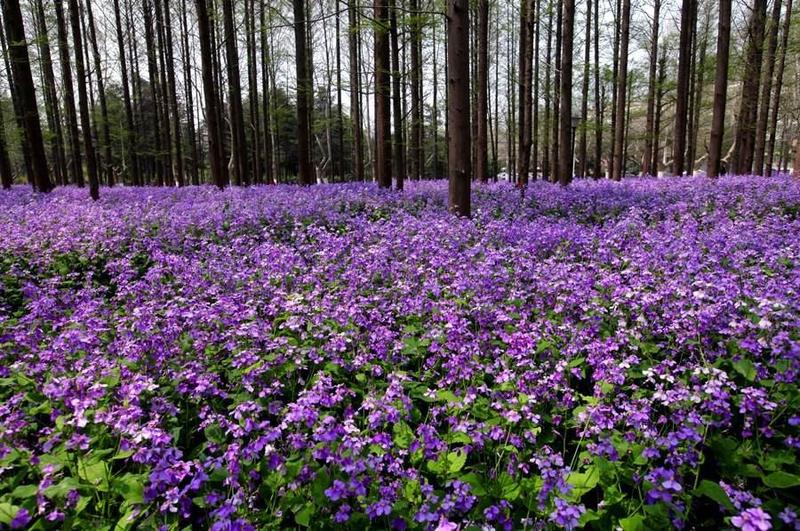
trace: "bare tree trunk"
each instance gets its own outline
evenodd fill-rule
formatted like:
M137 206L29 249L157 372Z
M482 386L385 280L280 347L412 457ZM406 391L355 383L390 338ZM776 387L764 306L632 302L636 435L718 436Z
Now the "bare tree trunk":
M410 0L410 13L412 17L411 26L411 73L411 126L409 151L411 156L411 177L416 180L421 179L425 172L424 149L422 77L421 30L419 18L419 0Z
M70 15L73 38L73 45L75 52L75 63L78 85L79 105L83 138L86 155L87 167L91 197L96 201L99 197L99 187L96 158L93 144L89 110L85 79L86 75L83 54L83 47L80 23L80 13L77 0L69 0Z
M88 18L89 34L93 56L93 60L97 78L97 83L102 122L101 127L103 142L103 168L101 174L104 178L108 186L113 186L114 182L113 162L111 155L111 142L106 94L103 78L103 72L97 40L93 13L91 4L91 0L86 0L86 9Z
M560 163L559 165L560 143L559 133L560 111L560 94L562 67L562 55L561 53L563 41L562 35L563 27L563 0L556 1L557 11L556 35L555 46L555 63L553 94L552 125L552 139L550 160L551 168L551 182L557 182L559 179Z
M593 176L598 179L602 177L603 173L602 168L602 149L603 127L603 120L602 116L603 110L603 103L601 97L599 46L599 0L598 1L594 13L594 79L595 99L594 103L595 107L595 160L594 172Z
M775 66L775 58L777 49L778 33L780 25L781 0L774 0L770 23L770 29L767 47L766 69L763 76L759 103L760 107L757 120L755 139L754 172L759 175L765 175L765 151L767 139L768 116L770 109L770 102L773 85L773 77Z
M735 138L735 149L732 159L732 174L746 174L752 171L754 152L760 79L762 60L767 0L754 0L753 9L748 27L748 37L746 57L743 72L742 94Z
M58 34L60 59L64 96L64 106L66 117L70 149L70 162L69 167L73 182L78 186L84 185L79 134L71 69L71 62L69 50L69 44L63 8L62 0L54 0Z
M559 126L559 170L558 181L560 185L565 186L571 183L573 177L574 145L572 122L572 89L573 67L573 48L575 17L575 0L562 0L562 38L560 104L559 109L560 113Z
M389 16L386 0L374 0L374 9L375 26L374 35L375 91L375 135L376 141L375 174L379 187L390 188L392 184L392 159L390 123L391 119L390 90L390 67Z
M728 73L728 67L730 50L731 14L731 0L720 0L716 57L716 68L713 109L712 122L709 142L707 176L713 178L717 177L720 173L721 165L722 144L724 135L724 126L727 97Z
M122 29L121 16L119 0L114 0L115 24L119 57L119 66L120 66L123 101L125 111L126 127L125 138L129 140L128 145L128 152L130 160L132 183L135 185L141 185L138 163L136 132L134 125L132 104L129 83L124 41L124 35Z
M532 68L533 42L532 28L533 16L533 0L523 0L520 13L519 58L519 99L518 108L519 116L517 125L519 142L517 154L517 161L518 185L527 187L530 168L532 106L533 102L532 95L532 81L533 77Z
M297 95L298 148L297 153L298 157L299 183L303 185L313 185L315 180L312 169L309 140L310 134L310 119L311 83L307 47L305 4L305 0L293 0L295 44L296 55L295 60L296 65Z
M550 180L551 173L550 158L551 107L552 95L551 75L552 65L553 19L553 14L552 3L548 2L548 11L547 31L548 35L547 40L545 67L545 83L544 90L545 94L544 115L544 134L543 145L542 174L544 180Z
M618 94L616 100L616 126L614 132L614 145L611 178L618 181L624 176L625 170L624 150L625 140L625 116L628 81L628 58L630 15L630 0L623 0L621 18L620 42L618 87Z
M208 141L209 159L213 182L219 189L223 189L228 183L228 177L222 157L222 144L220 124L218 122L218 112L217 108L218 102L214 80L215 76L211 44L211 29L206 0L195 0L198 22L198 31L201 50L202 73Z
M448 202L449 210L456 215L469 217L471 213L470 206L470 195L471 177L470 158L464 155L468 153L471 145L470 139L469 62L469 7L468 0L447 0L447 37L448 47L447 54L448 76L448 121L449 125L448 148L449 187Z
M397 189L402 191L406 174L405 150L403 130L404 119L401 102L401 70L399 50L399 41L397 23L397 13L396 0L389 0L390 24L392 75L392 97L394 121L394 137L393 141L397 178Z
M359 29L355 1L351 0L348 5L349 43L350 81L350 100L353 142L353 174L355 179L359 181L365 181L364 168L363 123L361 112L361 99L360 64L358 58L359 43L358 36Z
M239 66L239 55L234 27L233 0L223 0L223 18L225 37L226 58L229 93L229 102L231 129L231 150L233 165L233 177L235 185L248 185L250 181L246 154L247 150L244 129L244 122L241 93Z
M257 68L255 17L255 0L245 0L245 23L247 56L249 120L248 129L250 133L250 150L252 150L252 157L250 169L253 183L259 184L262 180L262 153L261 132L259 112Z
M486 182L488 177L488 70L489 4L488 0L479 0L477 7L478 22L477 37L477 54L478 58L477 67L477 121L476 166L475 170L477 178L482 182Z
M617 99L619 92L619 54L621 27L622 0L616 0L615 4L616 8L614 13L615 21L614 38L612 54L612 69L611 90L612 94L610 124L610 147L607 166L607 171L610 179L613 173L613 164L616 134L616 129L618 125L617 108Z
M165 33L166 63L167 80L169 97L168 101L173 123L172 136L174 140L175 158L175 180L179 186L184 186L185 182L183 154L181 135L181 117L177 97L177 86L175 76L175 66L173 47L172 23L169 0L163 0L163 7L164 11L163 16Z
M42 0L36 0L34 21L37 28L40 60L45 96L45 104L49 127L54 136L51 147L55 172L54 180L63 185L67 185L67 176L66 159L64 149L64 141L58 97L53 69L47 21Z
M651 166L655 175L658 175L660 149L661 127L663 104L663 98L666 92L665 86L666 78L666 54L663 50L659 62L659 71L657 85L656 96L655 117L653 133L653 158Z
M775 82L775 101L771 111L769 137L766 150L766 175L771 176L774 157L776 133L777 127L778 113L781 101L781 96L788 43L793 4L792 0L787 0L786 12L782 31L781 42L781 50Z
M11 166L9 154L7 148L7 144L4 127L0 126L0 181L3 189L9 189L13 183L13 174ZM2 110L2 106L0 106L0 124L4 124L4 120Z
M657 173L657 169L652 166L653 156L654 129L655 115L655 105L657 84L658 47L661 0L655 0L651 38L649 73L646 119L644 151L642 161L642 175L650 175Z
M540 60L539 60L540 18L540 0L533 0L531 3L534 9L532 16L534 17L533 36L533 99L531 103L532 109L532 145L531 152L532 156L531 169L532 175L534 180L538 179L539 157L539 95L540 91L539 84Z
M200 185L199 166L199 160L195 125L194 104L192 73L191 50L189 45L186 0L181 0L181 27L182 49L183 60L184 90L186 100L187 122L187 131L189 148L190 164L189 173L192 185Z
M695 70L694 93L692 124L689 130L689 134L686 165L689 172L693 173L695 162L697 158L697 143L698 139L705 80L705 66L710 28L710 8L706 8L704 17L702 41L701 41Z
M591 43L591 21L592 5L591 0L587 0L586 5L586 19L585 42L582 87L581 116L579 146L577 159L579 165L577 171L577 175L582 178L586 176L588 164L587 163L587 129L590 69Z
M686 144L689 95L691 52L691 41L694 30L692 17L692 13L697 0L683 0L681 10L681 21L677 89L675 123L674 130L672 174L677 175L682 175L685 169L684 161Z
M266 14L266 4L265 0L260 0L261 55L262 93L263 122L264 158L264 165L265 181L269 184L274 184L275 180L277 176L273 169L273 160L274 154L272 144L271 109L270 104L269 70L268 66L271 56L267 54L268 46L267 36L268 32Z

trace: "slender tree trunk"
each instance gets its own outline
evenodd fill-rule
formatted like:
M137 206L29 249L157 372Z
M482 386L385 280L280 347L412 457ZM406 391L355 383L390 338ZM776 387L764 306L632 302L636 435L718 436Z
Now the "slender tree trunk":
M728 67L730 51L731 15L732 0L720 0L716 56L716 69L713 108L712 122L709 143L709 149L707 172L708 177L715 178L720 174L721 166L721 157L727 96L728 74Z
M84 62L82 37L80 23L80 13L77 0L69 0L71 25L73 38L73 45L75 52L75 63L78 86L79 104L83 141L85 149L90 190L90 196L96 201L99 197L99 185L96 158L93 143L89 109L86 88L86 72Z
M469 57L469 7L468 0L447 0L447 39L448 47L447 54L448 76L448 114L449 132L448 141L449 197L448 205L451 212L460 216L470 217L470 195L471 177L470 158L464 155L468 153L471 145L470 138Z
M553 15L552 2L548 2L548 20L547 25L548 31L546 51L545 83L544 90L545 94L544 117L544 128L542 170L544 180L550 180L551 173L550 158L551 107L552 95L551 75L552 67L552 52L553 30Z
M136 135L136 131L134 125L133 114L126 59L119 0L114 0L115 24L119 57L119 66L121 74L121 80L126 123L125 139L128 140L128 155L130 159L131 173L132 181L134 185L141 185L139 174Z
M394 121L394 158L396 166L397 182L397 189L402 191L406 174L405 150L403 130L404 126L404 116L401 103L401 68L399 50L399 41L397 23L397 11L396 0L388 0L390 12L390 24L392 75L392 97Z
M577 175L582 178L586 177L588 164L587 163L587 131L589 88L590 68L591 46L591 21L592 5L591 0L587 0L586 5L586 19L585 42L582 87L581 116L579 146L577 159L579 164L577 172Z
M787 0L786 13L785 13L781 39L781 49L775 81L775 92L774 103L771 109L769 131L769 137L766 149L766 167L765 171L766 175L771 176L774 159L775 144L777 127L778 113L780 107L786 57L792 12L792 8L793 4L792 0Z
M692 22L692 11L697 0L683 0L681 10L681 22L677 87L675 123L674 129L672 174L679 176L683 174L685 167L685 153L687 130L687 121L689 98L691 51L691 40L694 29Z
M759 102L760 106L757 120L755 141L754 172L759 175L765 175L765 151L767 140L767 130L771 96L773 88L773 77L775 66L775 61L780 23L781 5L781 0L774 0L772 13L769 25L770 31L768 36L767 55Z
M530 170L531 132L532 106L532 83L533 79L532 68L533 42L532 27L533 15L533 0L523 0L520 13L519 52L519 99L518 108L519 116L517 125L519 142L517 154L517 163L518 185L527 187Z
M534 180L538 179L539 167L539 135L540 131L539 116L539 104L540 88L539 83L540 63L539 59L540 19L540 0L532 0L534 22L533 29L533 99L531 103L532 111L532 137L531 152L532 156L531 171Z
M358 181L365 181L364 168L363 125L361 114L361 98L360 65L358 58L359 44L358 34L359 30L355 1L351 0L348 5L349 38L348 39L350 68L350 98L353 144L353 176Z
M702 40L700 44L696 68L695 69L694 96L692 125L689 129L688 154L686 163L687 169L690 173L694 173L694 167L697 156L697 144L699 131L705 81L705 68L710 28L710 9L706 9L704 17Z
M628 58L630 15L630 0L623 0L621 18L619 65L619 76L617 86L618 92L616 100L616 126L614 132L614 145L611 178L617 181L621 180L625 172L624 148L625 142L625 116L628 81Z
M559 130L560 124L560 105L562 70L562 54L561 54L563 43L563 0L556 1L557 11L556 35L555 46L555 63L553 94L552 126L551 165L551 182L559 182L560 163L559 165L560 145Z
M264 156L264 165L265 181L269 184L274 184L276 176L273 170L273 162L274 152L272 148L272 137L269 74L269 69L268 67L271 57L267 52L268 48L268 32L266 14L266 0L261 0L260 7L261 47L262 101L262 105L264 120L263 126Z
M424 154L424 141L422 95L421 25L419 19L419 0L410 0L410 13L412 17L411 26L411 114L412 118L409 150L411 157L411 177L416 180L421 179L424 174L425 167Z
M207 0L195 0L198 22L198 30L201 52L202 72L208 140L209 159L213 183L222 190L228 183L228 178L222 158L222 144L220 125L218 121L218 111L216 107L218 103L214 80L215 76L211 44L211 32L208 11Z
M379 187L390 188L392 184L392 157L390 124L391 120L390 89L390 67L389 16L386 0L375 0L374 5L375 28L374 35L375 91L375 135L376 141L375 174Z
M10 189L13 183L13 174L10 161L5 134L5 128L0 126L0 181L3 189ZM2 108L0 108L0 124L4 123Z
M594 172L593 176L597 179L601 178L603 174L602 169L602 156L603 120L602 116L603 110L603 103L601 97L599 46L599 0L594 11L594 70L595 110L595 153Z
M46 112L48 117L49 128L54 136L51 148L53 159L53 167L55 171L55 180L62 185L67 185L67 176L66 159L64 149L64 142L58 96L53 68L47 21L42 0L37 0L35 7L35 16L40 54L40 61L44 87Z
M89 37L91 42L91 46L95 71L96 71L98 93L102 122L101 127L103 142L103 162L101 176L105 178L105 182L112 187L114 183L114 174L112 166L113 165L111 153L111 140L105 87L102 74L103 70L97 40L93 13L92 9L91 0L86 0L85 4L88 18Z
M735 149L732 160L731 169L733 174L746 174L752 172L755 142L759 89L762 59L767 0L754 0L753 9L748 27L748 37L746 57L743 73L742 93L735 138Z
M183 153L183 149L181 137L181 116L177 96L177 85L175 75L176 64L174 60L172 28L172 21L169 0L163 0L163 14L166 46L167 80L169 96L169 106L172 117L173 124L172 137L174 141L175 157L175 172L177 185L182 187L185 183Z
M433 125L432 129L433 141L432 166L432 177L437 178L440 176L439 171L439 151L438 140L439 124L438 101L438 94L439 90L438 81L438 72L436 30L436 25L434 24L432 30L433 64L433 95L432 118Z
M298 157L299 183L303 185L314 185L314 177L311 162L311 155L309 142L310 132L310 118L311 82L307 52L306 22L305 9L305 0L293 0L296 63L297 97L298 146L297 153Z
M71 69L71 63L68 38L62 0L54 0L58 34L60 62L62 77L64 105L69 139L70 155L70 162L69 166L72 182L81 187L84 185L80 142Z
M572 123L572 89L573 67L573 48L575 17L575 0L562 0L562 40L560 101L559 157L559 170L558 181L560 185L565 186L571 183L573 176L573 168L574 156L573 149L574 143Z
M247 56L249 121L248 128L250 135L250 148L252 155L250 170L253 183L259 184L262 180L262 153L261 132L259 112L257 71L256 37L255 22L255 0L245 0L245 20Z
M239 67L239 53L237 47L236 33L234 27L233 0L222 0L225 37L226 58L229 93L229 101L231 128L231 149L233 165L233 177L235 185L246 185L250 183L246 152L247 150L244 129L244 122Z
M659 62L659 71L656 95L655 118L653 132L653 159L651 165L654 174L658 176L660 148L661 128L663 106L662 102L665 94L666 70L666 54L663 50Z
M336 57L335 55L336 69L337 121L337 141L338 146L336 150L336 170L335 174L340 181L344 182L344 129L342 87L342 79L341 72L342 68L341 55L341 13L338 9L338 1L335 19L335 30L336 36L335 43Z
M477 39L477 120L476 166L475 170L477 178L482 182L486 182L488 178L488 82L488 71L489 5L488 0L479 0L477 7L478 22Z
M655 123L655 105L657 85L658 47L661 0L655 0L651 38L648 90L647 102L644 151L642 161L642 175L652 175L658 171L652 166L653 156L654 129Z
M619 71L620 55L619 50L620 46L621 26L622 0L616 0L615 4L616 8L614 14L615 20L613 50L612 53L612 68L611 91L612 93L610 125L610 147L607 165L607 170L609 178L613 178L613 162L615 150L616 129L618 124L617 109L617 100L619 92Z
M187 11L186 0L181 0L181 20L180 22L181 30L182 61L184 81L184 95L186 103L187 123L187 131L189 150L190 163L188 172L192 184L196 186L200 184L199 167L199 160L195 124L193 87L192 76L192 64L191 60L192 52L189 45L188 34Z

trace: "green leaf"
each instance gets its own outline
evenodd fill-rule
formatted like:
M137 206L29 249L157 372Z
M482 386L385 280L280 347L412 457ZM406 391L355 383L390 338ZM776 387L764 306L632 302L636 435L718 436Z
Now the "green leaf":
M100 491L107 491L109 487L107 479L109 475L108 467L106 461L101 461L89 464L85 461L79 458L78 463L78 474L80 478L86 481L95 487Z
M599 472L596 467L591 466L584 472L573 472L569 474L568 481L573 487L570 493L576 500L581 498L585 494L593 489L598 484L600 477Z
M414 438L414 433L408 425L408 424L403 421L399 421L394 425L393 430L394 435L393 440L396 446L400 448L407 449L410 445Z
M768 486L774 488L790 488L800 486L800 476L781 471L777 471L765 476L763 482Z
M447 455L447 469L448 473L452 474L456 473L462 469L466 461L467 457L467 453L463 450L460 449L454 452L449 452Z
M472 493L477 496L483 496L487 494L487 490L484 486L482 478L478 474L470 472L466 474L459 477L459 480L466 484L470 485Z
M498 480L500 491L500 497L508 501L514 501L519 497L521 490L519 483L512 477L504 471L500 476Z
M12 491L11 496L15 498L22 499L29 498L35 496L38 490L38 485L22 485L17 487Z
M620 519L619 523L623 531L646 531L645 523L645 519L642 515L636 514L637 515L630 516L626 518Z
M59 483L46 488L44 491L45 496L49 498L60 497L64 497L72 490L78 490L81 485L77 479L70 477L66 477L59 482Z
M314 505L310 503L306 503L295 514L295 522L299 525L305 527L309 527L311 519L315 511Z
M9 525L19 510L19 507L11 504L10 503L0 502L0 524Z
M142 474L132 474L128 473L118 478L115 478L113 482L114 490L118 493L130 504L140 504L144 502L144 486L147 480L146 476Z
M756 377L756 369L753 363L749 360L745 359L741 359L741 360L734 362L733 366L736 371L749 381L754 381Z
M719 484L708 480L702 480L698 486L693 492L694 495L706 496L724 507L730 511L734 511L734 508L727 494L721 487Z

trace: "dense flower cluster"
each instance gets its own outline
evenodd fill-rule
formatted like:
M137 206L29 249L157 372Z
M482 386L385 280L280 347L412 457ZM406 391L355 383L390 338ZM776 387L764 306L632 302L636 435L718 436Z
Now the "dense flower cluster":
M189 526L222 530L299 527L400 529L685 528L797 529L800 433L800 184L787 178L742 178L578 182L568 189L534 182L524 196L505 184L476 187L472 221L448 215L444 183L418 183L402 194L360 184L246 189L114 189L92 204L83 190L63 189L42 197L21 188L0 194L0 491L0 527L180 529Z

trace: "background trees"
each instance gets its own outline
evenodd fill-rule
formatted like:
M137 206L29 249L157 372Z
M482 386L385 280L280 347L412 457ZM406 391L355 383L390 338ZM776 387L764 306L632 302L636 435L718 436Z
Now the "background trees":
M790 0L750 0L734 3L705 0L577 0L480 0L467 6L466 73L453 72L447 0L372 0L369 4L352 0L115 0L109 3L86 0L3 0L0 75L0 176L4 185L53 177L56 184L89 184L95 196L100 185L236 184L376 180L386 187L401 186L403 178L444 177L461 158L470 158L469 179L490 180L501 174L525 186L529 176L569 181L573 174L620 178L626 174L752 172L768 174L790 166L800 112L797 14ZM470 131L471 144L454 154L452 142L463 126ZM466 122L453 123L462 88L467 93ZM38 124L41 148L30 141Z

